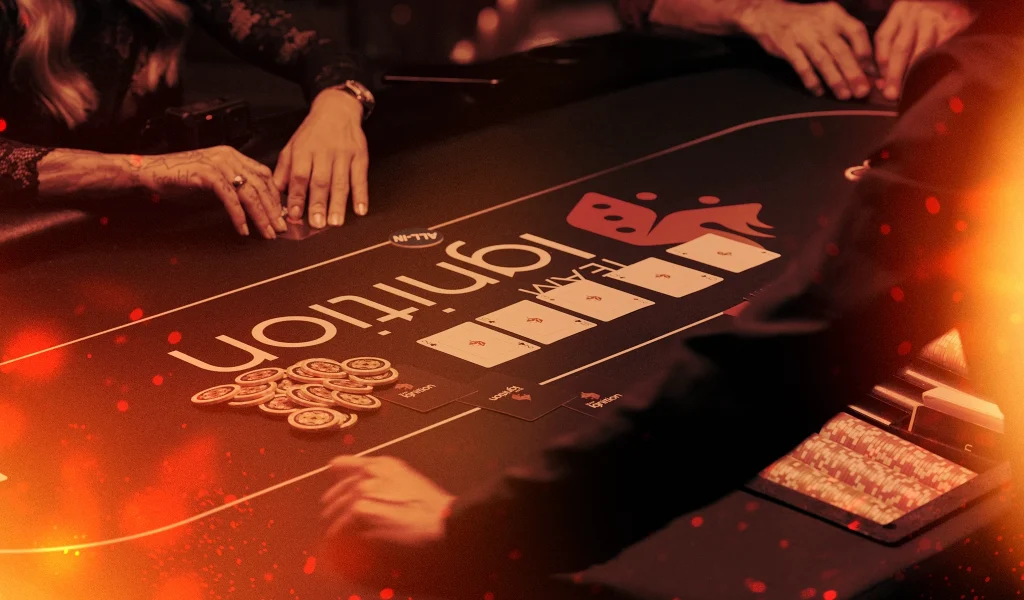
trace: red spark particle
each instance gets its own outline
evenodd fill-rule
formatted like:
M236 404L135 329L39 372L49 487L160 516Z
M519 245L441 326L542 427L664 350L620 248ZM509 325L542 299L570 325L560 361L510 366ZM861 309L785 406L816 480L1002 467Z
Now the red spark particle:
M781 539L778 544L781 549L787 549L789 546L789 541L786 539Z
M360 596L353 594L347 599L350 600L361 600Z
M897 351L900 356L904 356L910 353L912 346L909 341L903 341L897 346Z
M116 405L117 410L123 413L127 411L129 407L128 402L122 399L117 402Z
M748 512L752 512L756 511L759 507L758 502L754 501L748 501L745 505L745 510Z
M267 572L265 573L264 573L263 577L265 581L269 582L273 581L274 577L273 573Z
M164 380L163 376L158 374L153 377L152 380L153 385L158 386L163 385L161 384L165 381Z
M508 556L510 560L518 560L522 556L521 552L517 549L513 549L509 554Z
M483 600L494 600L495 596L493 592L486 592L483 596Z
M180 342L182 338L182 334L177 331L172 331L168 336L167 341L171 344L176 344Z
M745 581L746 586L751 592L756 593L764 593L766 590L766 585L764 582L756 580L749 578L748 577Z
M91 359L92 358L92 354L91 353L87 353L86 357L87 359Z
M940 210L940 204L937 198L933 196L929 196L931 197L926 198L925 203L926 210L931 214L937 214Z
M888 150L883 150L880 154L880 158L883 160L888 160L890 156L890 154Z
M828 243L825 250L828 255L834 257L838 255L839 251L838 246L834 243Z
M948 134L948 128L945 122L937 122L935 125L935 129L938 134L943 135Z
M823 600L835 600L838 595L836 591L832 590L826 590L822 595Z
M704 518L700 516L695 516L690 519L691 526L695 527L701 527L704 522Z
M303 572L308 575L312 574L315 570L316 566L316 558L312 556L309 556L306 561L303 568Z
M897 286L891 287L890 293L891 297L897 302L903 302L905 295L902 289Z
M380 591L380 598L383 600L390 600L394 595L393 589L389 588L385 588Z
M131 321L137 321L143 317L143 312L141 308L136 308L130 312L129 317Z
M891 226L888 224L882 224L880 227L880 231L882 235L888 235L891 231Z
M849 523L848 523L847 527L851 530L855 531L859 530L860 526L861 525L859 520L855 520Z
M109 222L109 218L105 216L104 216L99 219L99 223L103 226L107 226Z
M77 317L85 313L86 307L83 305L79 305L77 306L76 306L73 312Z
M343 444L346 445L352 445L355 441L354 435L350 434L346 434L343 438Z
M954 114L961 114L964 108L964 104L962 100L956 96L952 96L949 101L949 105L951 110Z
M177 265L178 263L178 259L175 257L171 257L170 261L169 261L171 265Z
M806 588L800 591L800 598L803 600L809 600L813 598L817 595L817 590L814 588Z
M0 119L0 132L1 132L5 131L7 127L7 123L4 119Z
M229 495L225 495L223 500L225 504L227 504L236 501L238 497L232 494L227 494Z
M964 294L960 291L955 291L952 296L952 300L954 303L958 303L963 300L964 296Z
M967 222L963 220L958 220L955 225L955 229L958 231L963 232L967 230Z
M742 532L746 530L748 528L748 524L745 522L741 521L737 523L737 531Z
M119 335L115 337L114 342L117 345L122 345L126 343L128 339L126 335Z

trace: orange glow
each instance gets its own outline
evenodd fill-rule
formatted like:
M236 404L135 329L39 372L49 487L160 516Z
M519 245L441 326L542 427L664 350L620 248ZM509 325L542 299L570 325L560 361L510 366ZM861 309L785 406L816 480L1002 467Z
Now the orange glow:
M303 567L303 572L308 575L312 574L316 568L316 558L312 556L306 558L307 559Z
M166 489L150 488L131 496L122 508L120 526L122 533L128 535L151 530L189 517L182 494L171 494ZM156 547L175 542L185 530L179 527L158 535L141 538L139 542L151 547Z
M24 329L16 333L0 355L0 362L14 359L58 345L62 340L55 330L34 327ZM35 378L46 378L53 375L62 365L65 354L62 350L52 350L0 368L0 372L7 373L18 373L25 376Z
M162 584L158 589L153 600L203 600L207 597L204 592L202 580L199 575L194 574L179 575L171 578Z
M27 420L23 409L9 402L4 401L0 403L0 448L6 448L13 447L21 438L24 433Z

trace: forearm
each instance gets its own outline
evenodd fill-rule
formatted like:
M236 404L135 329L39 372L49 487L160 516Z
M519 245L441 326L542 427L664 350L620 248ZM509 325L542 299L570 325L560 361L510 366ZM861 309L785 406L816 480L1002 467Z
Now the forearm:
M743 24L749 12L765 4L782 3L784 0L655 0L648 18L652 24L679 28L704 34L723 35L742 33L744 29Z
M59 199L143 190L142 173L143 158L136 156L109 154L79 150L65 149L57 149L50 152L38 162L38 196L42 199Z

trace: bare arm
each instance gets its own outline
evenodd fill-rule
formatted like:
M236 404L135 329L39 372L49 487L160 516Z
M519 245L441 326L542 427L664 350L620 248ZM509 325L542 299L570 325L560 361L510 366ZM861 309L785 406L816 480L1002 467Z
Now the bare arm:
M142 174L142 158L116 154L105 154L81 150L63 149L56 149L45 155L37 164L38 174L38 198L43 199L57 199L97 194L106 194L143 189Z
M706 34L721 35L744 33L744 28L740 25L748 12L766 4L783 4L785 0L655 0L649 15L650 22L654 24L675 27Z

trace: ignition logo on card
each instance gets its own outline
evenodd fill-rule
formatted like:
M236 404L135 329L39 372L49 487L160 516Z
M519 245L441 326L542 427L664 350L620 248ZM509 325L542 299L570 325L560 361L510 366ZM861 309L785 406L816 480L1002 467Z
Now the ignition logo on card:
M649 208L600 194L591 192L584 195L567 217L567 222L577 228L622 242L638 246L677 245L711 232L745 244L760 248L760 244L746 236L769 238L775 237L752 228L772 228L758 219L762 205L755 203L719 206L682 210L667 215L659 221L657 212ZM699 200L705 204L717 204L720 199L706 195ZM657 197L652 194L638 194L638 199L650 201ZM706 225L718 225L725 229L710 228Z
M403 381L388 388L381 388L375 391L374 395L384 400L423 412L428 412L474 392L474 388L409 365L399 365L395 368L401 373Z

